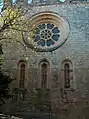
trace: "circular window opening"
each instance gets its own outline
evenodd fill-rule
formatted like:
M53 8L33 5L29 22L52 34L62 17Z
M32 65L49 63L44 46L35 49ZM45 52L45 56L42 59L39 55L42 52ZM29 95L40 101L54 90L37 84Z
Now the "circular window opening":
M29 22L28 29L29 29L28 32L24 33L24 41L25 43L28 47L33 49L37 51L46 52L52 51L58 48L65 42L68 37L69 33L69 25L67 21L58 15L53 13L47 12L49 13L41 13L36 15L31 18Z

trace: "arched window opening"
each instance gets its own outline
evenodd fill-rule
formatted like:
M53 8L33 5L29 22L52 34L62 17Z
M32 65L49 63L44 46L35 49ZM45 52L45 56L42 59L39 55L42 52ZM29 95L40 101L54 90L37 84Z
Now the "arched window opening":
M19 86L20 88L24 88L24 84L25 76L25 64L23 62L20 67L20 79Z
M41 84L42 88L46 88L47 86L47 64L45 63L44 62L41 66Z
M73 65L71 61L67 59L62 62L63 76L63 80L64 88L73 88Z
M64 74L65 82L64 86L65 88L69 88L70 86L70 67L68 63L65 63L64 68Z

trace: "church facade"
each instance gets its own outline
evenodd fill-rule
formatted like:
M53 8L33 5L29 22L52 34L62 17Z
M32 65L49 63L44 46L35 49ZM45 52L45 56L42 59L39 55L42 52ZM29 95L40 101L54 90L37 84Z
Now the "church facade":
M23 92L25 90L27 91L26 96L22 94L18 93L19 94L14 95L11 104L14 102L19 105L20 102L22 101L21 105L25 104L22 110L19 106L19 110L21 110L25 112L29 112L29 110L39 110L39 108L34 106L39 102L36 102L38 98L34 98L33 93L37 97L38 92L42 94L42 99L44 104L47 103L48 105L42 107L45 111L48 107L48 111L50 110L53 112L58 112L61 118L66 118L70 119L72 118L77 119L79 118L84 119L88 119L89 115L88 113L89 107L89 1L85 0L66 0L63 2L59 1L51 1L53 0L48 1L44 0L42 1L34 0L31 4L27 4L23 1L17 1L22 4L29 9L25 15L29 20L29 28L35 29L34 37L32 39L32 44L30 43L28 33L24 33L23 38L16 39L21 42L19 43L12 39L11 43L8 39L2 41L3 46L3 50L4 54L3 55L4 59L2 67L2 71L6 73L9 72L11 76L17 77L16 79L10 86L11 89L19 90ZM18 108L14 107L10 107L10 111ZM35 109L31 108L31 104L33 104ZM33 97L32 100L36 99L36 101L32 102L31 97ZM39 98L40 100L40 95Z

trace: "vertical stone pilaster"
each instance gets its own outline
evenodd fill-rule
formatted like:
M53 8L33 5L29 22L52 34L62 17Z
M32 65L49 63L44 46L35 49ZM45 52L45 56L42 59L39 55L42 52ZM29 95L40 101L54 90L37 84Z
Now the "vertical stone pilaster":
M58 76L58 80L60 88L64 88L64 71L62 70L60 70Z
M24 88L27 89L28 87L28 79L29 81L28 76L28 66L26 65L25 75Z
M47 88L50 89L51 89L51 69L49 64L48 63L48 67L47 76Z

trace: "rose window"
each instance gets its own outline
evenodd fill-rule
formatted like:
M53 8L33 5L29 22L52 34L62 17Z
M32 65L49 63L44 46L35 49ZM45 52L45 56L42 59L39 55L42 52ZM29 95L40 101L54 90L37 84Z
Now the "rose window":
M53 25L55 24L47 23L46 23L39 25L35 30L34 40L37 44L37 45L45 47L43 46L50 46L55 44L59 39L60 35L60 31L57 26Z
M24 33L23 34L23 38L24 42L27 46L28 47L35 50L35 51L44 52L49 52L57 49L63 45L67 39L69 35L69 26L68 21L64 18L55 13L51 12L46 12L48 11L40 13L34 15L29 19L28 26L28 31Z

